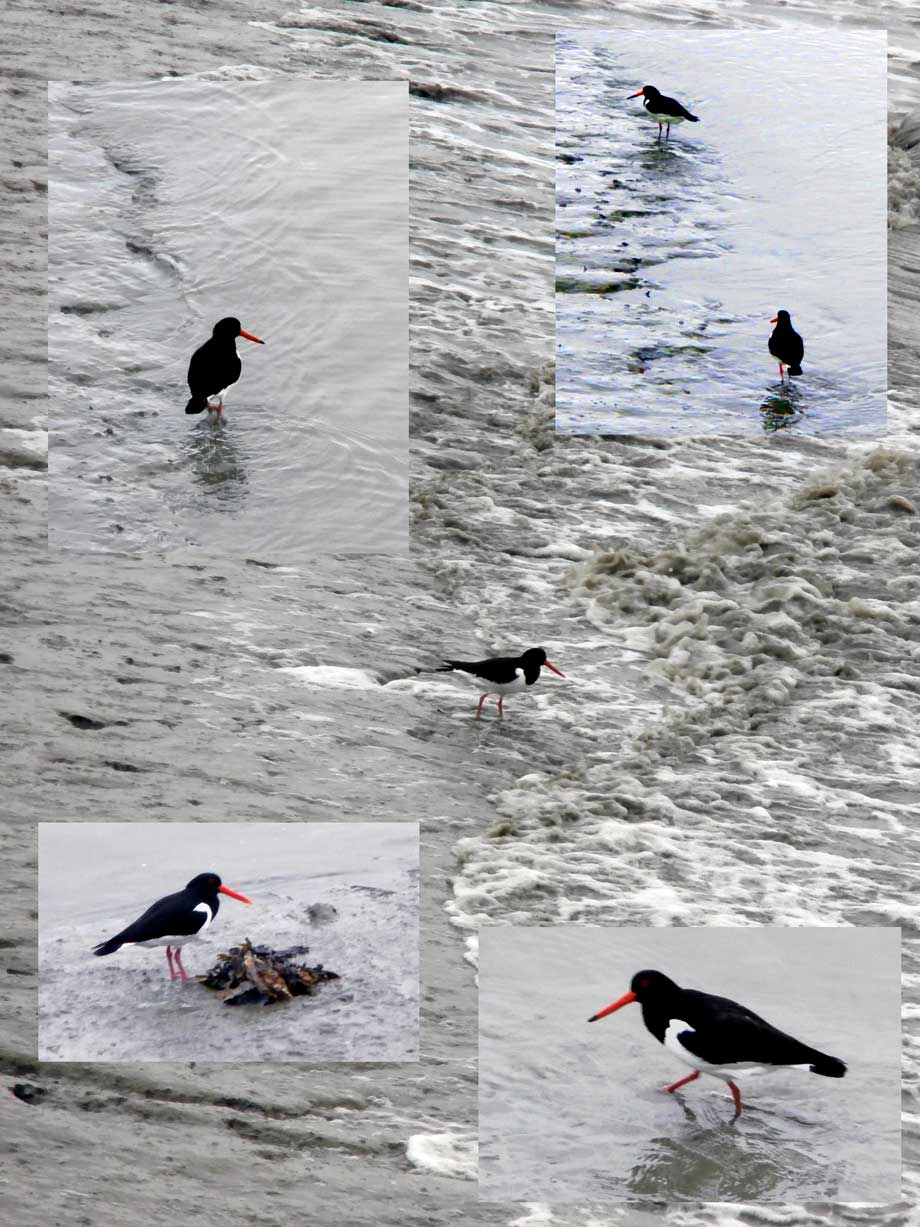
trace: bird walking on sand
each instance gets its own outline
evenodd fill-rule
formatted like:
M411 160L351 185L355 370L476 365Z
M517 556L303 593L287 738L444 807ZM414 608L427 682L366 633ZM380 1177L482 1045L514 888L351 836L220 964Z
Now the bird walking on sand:
M473 662L448 659L437 672L460 672L470 677L478 686L480 694L476 717L480 718L484 701L489 694L498 694L498 715L503 719L503 700L505 695L523 690L536 684L544 666L560 677L566 676L548 661L545 649L537 647L528 650L516 657L495 657Z
M236 346L236 337L242 337L254 343L265 344L261 339L243 330L239 320L234 317L226 317L215 324L210 338L195 351L190 362L187 379L191 395L184 412L190 415L207 411L219 420L223 410L223 400L229 387L239 380L242 367ZM212 406L211 399L217 399L217 406Z
M641 96L645 99L643 104L650 117L658 122L658 137L660 141L663 124L667 126L667 130L665 140L669 139L671 125L686 121L699 122L699 118L691 113L679 102L673 98L662 95L656 87L649 85L645 85L636 93L628 97L633 98Z
M247 904L253 902L243 895L222 884L220 877L216 873L208 872L195 876L182 890L160 898L127 927L110 939L97 945L92 952L97 956L110 955L124 945L137 945L149 948L165 945L171 980L189 980L181 960L182 946L197 941L214 920L219 909L219 895L223 894Z
M643 970L634 975L628 992L590 1018L589 1022L597 1021L633 1002L640 1002L644 1025L658 1041L683 1063L692 1067L694 1072L660 1089L671 1093L705 1073L726 1082L734 1099L736 1120L742 1109L740 1090L732 1079L740 1072L791 1067L834 1078L844 1077L847 1067L843 1062L803 1043L780 1031L746 1007L731 1000L695 990L681 988L667 976L657 970Z
M804 343L802 337L796 332L791 323L790 313L785 310L779 310L776 317L771 320L776 326L768 341L769 353L778 360L781 381L784 381L784 366L790 376L799 376L803 374L801 365L804 354Z

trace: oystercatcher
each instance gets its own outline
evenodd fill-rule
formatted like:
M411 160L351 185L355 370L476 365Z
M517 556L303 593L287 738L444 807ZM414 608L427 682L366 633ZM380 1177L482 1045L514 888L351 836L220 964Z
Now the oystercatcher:
M635 1001L640 1003L646 1028L676 1057L693 1068L694 1072L661 1089L670 1093L705 1073L727 1082L733 1096L736 1120L742 1109L740 1091L732 1079L737 1073L756 1069L799 1068L828 1077L843 1078L847 1068L843 1062L806 1045L775 1028L752 1011L734 1001L691 989L682 989L664 974L655 970L643 970L632 978L630 991L591 1017L588 1022L596 1021Z
M801 364L804 354L804 343L801 336L792 327L790 313L785 310L779 310L777 316L770 321L777 325L770 337L768 343L769 352L778 360L781 380L784 380L784 367L788 368L789 376L799 376L803 374Z
M489 694L498 694L498 716L503 719L503 699L505 695L533 686L538 680L544 666L560 677L566 676L548 661L544 648L531 648L517 657L496 657L474 662L453 660L447 660L437 672L458 671L469 675L479 683L480 697L475 718L480 719L484 701Z
M223 894L250 905L252 900L222 884L220 877L214 873L202 873L193 878L183 890L160 898L137 919L112 938L96 946L92 952L99 957L112 954L122 946L131 944L147 947L165 946L171 979L189 980L181 961L181 947L190 942L197 941L212 922L219 909L218 894Z
M699 118L692 114L680 103L676 100L662 95L656 87L646 84L641 90L628 97L644 96L643 104L649 116L658 122L658 139L660 140L662 125L667 124L666 140L669 138L670 126L684 121L699 122Z
M193 353L188 370L188 384L192 394L185 408L185 414L198 414L207 409L209 413L214 412L217 418L221 417L223 406L223 398L228 388L240 379L241 363L236 346L236 338L240 336L255 343L264 344L261 339L243 330L239 320L233 317L226 317L215 324L210 338ZM216 408L210 404L212 396L218 400Z

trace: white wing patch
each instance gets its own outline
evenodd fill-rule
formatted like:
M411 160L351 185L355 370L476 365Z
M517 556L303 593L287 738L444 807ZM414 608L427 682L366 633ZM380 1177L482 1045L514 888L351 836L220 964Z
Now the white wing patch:
M728 1080L740 1072L766 1068L762 1065L754 1061L730 1062L720 1065L713 1065L688 1050L681 1042L680 1035L687 1032L694 1033L694 1028L683 1020L673 1019L669 1023L663 1042L665 1047L685 1064L701 1072Z
M527 684L522 670L515 668L513 680L506 682L492 682L481 679L473 679L481 683L480 688L480 693L489 693L502 695L519 691L525 688Z
M199 929L196 936L200 936L209 926L213 918L213 913L209 906L204 902L200 902L193 910L198 913L204 914L205 918L204 922Z

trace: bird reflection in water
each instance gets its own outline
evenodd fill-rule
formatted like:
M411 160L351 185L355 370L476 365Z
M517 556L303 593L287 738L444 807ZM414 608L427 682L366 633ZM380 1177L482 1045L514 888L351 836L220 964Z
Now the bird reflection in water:
M243 458L235 440L233 427L221 419L207 420L201 419L197 429L190 432L184 447L191 471L197 484L204 493L218 497L220 501L238 505L243 499L249 481Z
M788 1189L790 1172L783 1170L784 1150L780 1136L772 1139L780 1148L771 1155L766 1135L755 1139L741 1138L732 1120L724 1120L712 1126L701 1125L696 1115L684 1106L689 1130L676 1135L664 1135L651 1139L626 1178L626 1188L636 1198L669 1197L717 1201L778 1200Z
M804 414L802 395L796 387L790 384L781 384L777 383L769 388L764 399L759 408L763 416L763 429L769 432L787 429L801 421Z

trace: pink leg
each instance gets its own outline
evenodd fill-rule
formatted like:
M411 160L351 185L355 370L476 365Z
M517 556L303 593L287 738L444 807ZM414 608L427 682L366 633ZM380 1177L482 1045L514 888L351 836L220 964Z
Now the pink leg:
M503 718L503 696L500 696L498 702L498 713L500 718Z
M166 950L166 955L169 967L170 975L171 980L175 980L177 977L175 973L173 965L171 948L167 945Z
M484 702L488 694L481 694L479 699L479 703L477 709L476 718L479 719L481 718L481 713Z
M666 140L669 139L670 129L670 124L668 123L667 125Z
M779 363L779 371L781 379L784 383L784 368L782 363Z
M735 1106L735 1120L739 1116L742 1110L740 1091L736 1084L729 1080L728 1085L732 1093Z
M181 960L181 947L177 947L174 952L174 956L176 964L180 973L180 980L188 980L190 979L185 970Z
M675 1082L660 1089L666 1092L671 1093L680 1087L696 1079L700 1076L700 1071L694 1071L694 1072Z
M658 124L658 138L656 139L660 140L662 132L662 124L660 121Z

